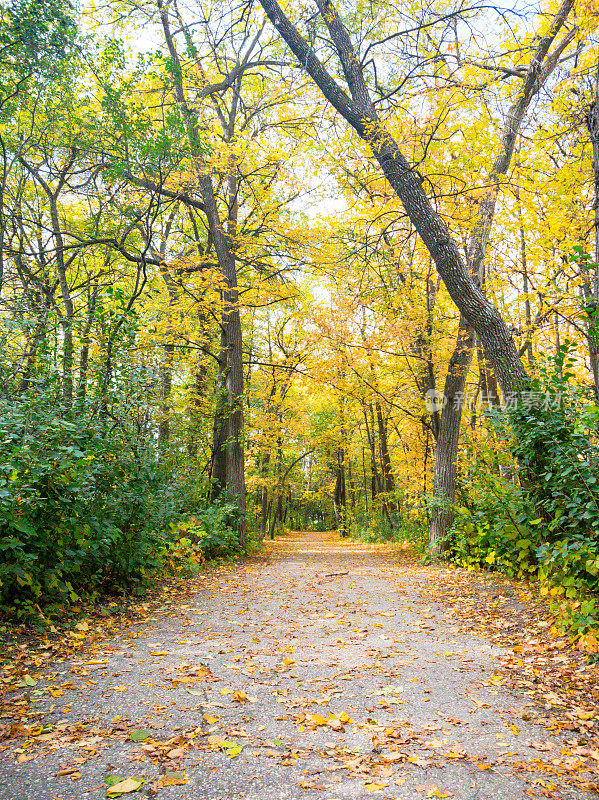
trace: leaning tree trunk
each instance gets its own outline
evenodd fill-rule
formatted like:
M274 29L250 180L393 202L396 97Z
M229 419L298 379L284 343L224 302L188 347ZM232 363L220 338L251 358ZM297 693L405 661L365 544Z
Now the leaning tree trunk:
M349 95L327 71L308 42L293 25L275 0L259 0L271 22L329 102L369 146L389 183L401 201L411 222L425 244L450 295L464 319L467 327L471 327L479 338L496 375L504 395L518 395L527 387L529 379L509 330L499 312L486 297L471 274L445 224L424 191L422 177L406 158L392 135L380 121L365 80L363 63L353 46L348 32L331 0L315 0L342 67ZM503 149L511 156L518 126L518 112L523 115L530 100L556 65L562 52L574 36L574 31L569 32L546 60L549 49L572 7L574 0L565 0L553 21L548 34L540 39L518 99L514 105ZM488 205L494 211L496 193L493 189ZM480 243L487 243L481 234Z
M451 358L444 389L444 398L447 422L452 428L444 434L440 431L436 451L433 498L435 502L429 533L429 549L433 555L439 555L446 546L448 532L452 522L457 474L457 458L462 409L467 376L472 359L472 352L466 352L464 348L474 348L477 338L473 330L465 331L474 328L482 344L486 359L490 361L505 394L514 394L513 387L507 392L497 362L482 333L464 310L460 308L461 314L455 350ZM555 67L559 57L572 38L570 32L557 46L551 56L547 57L550 46L572 7L574 0L566 0L553 21L548 35L541 40L523 80L523 88L509 110L498 153L488 176L489 189L480 202L475 226L469 243L467 263L474 285L482 289L485 281L484 264L490 235L494 219L501 182L507 173L511 163L519 131L528 107ZM518 357L520 371L525 370Z

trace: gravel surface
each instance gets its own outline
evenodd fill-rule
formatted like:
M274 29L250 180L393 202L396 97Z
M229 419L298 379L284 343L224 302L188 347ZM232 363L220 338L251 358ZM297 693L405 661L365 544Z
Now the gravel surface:
M468 632L436 595L434 573L409 561L397 547L346 543L330 533L295 533L270 544L265 558L218 570L204 577L197 592L167 599L142 622L122 626L112 637L85 638L76 654L44 663L27 684L8 695L0 741L0 800L64 800L107 797L107 782L132 778L139 791L123 797L193 798L197 800L399 799L448 797L458 800L515 800L532 797L584 798L598 795L573 786L571 744L540 725L528 697L509 693L497 661L503 650ZM14 708L28 708L20 722Z

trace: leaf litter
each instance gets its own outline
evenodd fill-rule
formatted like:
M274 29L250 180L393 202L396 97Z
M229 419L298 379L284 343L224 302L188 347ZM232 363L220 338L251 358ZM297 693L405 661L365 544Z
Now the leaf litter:
M241 566L230 565L191 581L167 585L159 599L139 603L120 618L79 621L72 631L50 633L24 644L11 644L0 675L4 698L0 743L3 767L13 758L22 765L64 762L47 770L57 782L85 782L97 766L110 776L105 751L119 748L145 769L106 787L107 798L135 793L145 786L154 794L173 786L184 787L211 770L220 770L218 758L239 764L249 780L267 759L286 771L299 793L334 788L342 780L357 781L367 793L396 793L409 786L426 797L452 797L451 791L437 778L450 764L520 782L529 796L561 797L562 791L596 790L599 761L596 665L555 633L551 617L527 586L447 568L421 566L391 546L341 545L328 533L319 540L320 555L300 570L288 568L283 580L278 576L286 557L302 549L301 535L273 543L267 557ZM459 716L450 706L427 710L435 694L427 685L427 666L445 662L452 673L471 673L472 653L463 649L423 650L424 643L442 639L441 615L456 637L475 634L504 649L494 657L493 672L468 687ZM77 704L82 693L99 691L123 698L114 709L129 707L125 697L141 689L148 711L145 715L85 716ZM460 732L475 724L485 734L486 714L501 720L504 738L478 752ZM356 589L374 573L388 583L392 606ZM269 582L276 587L263 613L250 613L250 608ZM351 569L336 574L340 549L350 550ZM394 716L405 704L426 704L408 717ZM140 670L136 681L127 681L127 659ZM512 708L497 707L495 699L509 692ZM403 628L401 607L417 614ZM420 671L409 680L417 655ZM190 724L173 724L183 714ZM535 725L534 737L522 730Z

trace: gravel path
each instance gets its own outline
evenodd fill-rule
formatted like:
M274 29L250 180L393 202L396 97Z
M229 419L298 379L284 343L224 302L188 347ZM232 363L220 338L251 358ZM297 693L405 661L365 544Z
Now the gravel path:
M467 633L437 596L433 572L408 561L397 547L340 542L335 534L295 533L271 544L264 558L205 575L197 592L182 598L173 597L141 622L123 626L112 637L84 635L76 654L42 663L8 696L0 736L0 800L65 800L117 796L108 783L130 779L122 788L140 790L123 797L193 798L197 800L311 800L446 798L461 800L515 800L532 797L581 798L598 796L573 785L571 775L584 779L573 746L537 723L528 697L509 694L497 660L502 651L483 638Z

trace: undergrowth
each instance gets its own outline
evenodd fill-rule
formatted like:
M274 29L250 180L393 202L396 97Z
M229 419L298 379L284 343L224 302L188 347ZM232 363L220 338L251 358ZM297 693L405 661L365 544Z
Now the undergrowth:
M0 614L20 621L40 613L59 613L70 604L120 592L131 592L154 576L170 570L192 571L206 560L239 552L235 528L237 512L232 504L209 505L203 497L195 475L169 469L157 459L155 449L142 443L133 428L122 425L108 430L102 420L73 410L60 415L50 391L37 389L13 398L0 400Z
M470 449L462 475L460 501L457 505L449 540L449 557L457 563L470 568L496 569L516 578L536 578L542 594L551 597L551 607L562 627L570 629L575 636L586 635L599 624L597 593L599 586L599 444L597 440L599 409L572 386L572 345L565 343L551 368L532 381L528 395L494 419L495 438L483 449L479 443Z

